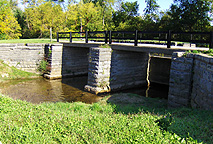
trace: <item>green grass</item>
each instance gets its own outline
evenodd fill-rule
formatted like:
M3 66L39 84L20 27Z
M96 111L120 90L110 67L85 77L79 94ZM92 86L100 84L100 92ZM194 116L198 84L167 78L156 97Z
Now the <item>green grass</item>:
M11 67L3 62L3 60L0 60L0 81L4 80L13 79L28 78L34 77L38 77L39 75L34 73L26 72L16 68L13 66Z
M44 39L19 39L5 40L0 40L0 43L53 43L57 43L57 40L55 39L51 40L53 41L51 42L50 39L46 39L42 38ZM60 39L59 42L65 42L63 41L69 42L69 39ZM73 39L73 41L83 41L80 39Z
M107 44L102 44L104 45L100 45L99 48L112 48Z
M53 43L57 43L56 39L53 39L52 42L50 42L50 39L14 39L10 40L0 40L0 43Z
M194 50L193 51L189 50L185 52L184 56L185 56L189 53L193 53L197 54L201 53L199 54L206 54L210 56L213 56L213 49L209 49L208 51L204 51Z
M2 96L0 93L0 141L3 143L95 143L93 144L102 143L171 143L197 143L199 142L212 143L212 123L213 117L212 112L206 111L186 109L176 109L172 110L143 106L123 105L107 103L106 99L94 104L86 104L78 102L74 103L64 103L60 102L56 103L44 103L36 105L20 100L13 100L6 96ZM156 121L164 122L167 118L164 117L171 113L172 119L171 126L168 127L167 131L162 129ZM126 111L130 108L131 112Z

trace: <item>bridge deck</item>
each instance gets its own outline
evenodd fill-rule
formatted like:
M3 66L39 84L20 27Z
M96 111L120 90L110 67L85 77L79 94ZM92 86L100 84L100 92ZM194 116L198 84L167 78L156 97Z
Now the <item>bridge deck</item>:
M174 52L183 52L189 50L201 50L206 51L204 50L209 50L209 48L193 47L174 46L171 46L171 48L167 48L167 46L166 45L148 44L138 44L138 46L134 46L134 44L132 43L114 43L110 45L113 50L118 50L131 51L140 52L157 53L172 54ZM86 43L83 41L76 41L71 43L67 42L63 42L64 46L73 47L82 47L84 48L97 47L105 43L101 42L92 42Z

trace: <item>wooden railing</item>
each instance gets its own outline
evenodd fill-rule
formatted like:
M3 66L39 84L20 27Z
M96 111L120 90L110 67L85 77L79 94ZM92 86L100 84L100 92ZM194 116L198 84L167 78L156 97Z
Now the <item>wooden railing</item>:
M162 31L154 31L156 32L148 31L141 31L135 30L137 31L98 31L90 32L92 31L80 32L57 32L57 42L59 42L59 39L69 39L69 42L73 43L72 42L73 39L84 39L87 44L89 40L93 40L100 41L107 43L112 44L112 42L122 42L125 40L129 43L134 43L134 46L137 46L139 42L140 41L144 40L148 41L150 40L165 41L167 45L167 49L171 47L173 41L185 42L192 43L204 43L210 46L209 47L209 48L213 48L213 32L176 32L170 31L170 30L166 32Z

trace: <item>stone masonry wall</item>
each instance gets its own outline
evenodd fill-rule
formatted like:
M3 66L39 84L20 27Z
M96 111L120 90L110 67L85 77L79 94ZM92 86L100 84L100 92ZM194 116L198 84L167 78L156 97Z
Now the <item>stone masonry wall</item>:
M49 74L45 75L45 77L51 79L55 79L70 76L84 75L88 73L88 57L89 49L87 48L67 47L62 44L53 44L55 45L50 45L49 48L51 50L51 54L49 58L51 68Z
M95 93L108 92L110 91L110 76L111 58L111 52L112 52L111 48L90 48L89 61L88 81L88 82L86 86L85 85L85 90Z
M198 108L207 109L211 109L212 111L213 99L213 88L212 84L213 68L212 63L213 65L213 58L210 56L199 54L188 54L185 56L183 56L184 52L175 52L177 53L173 53L170 74L170 81L169 88L168 103L169 107L180 107L184 106Z
M147 53L141 53L125 51L113 50L110 48L91 48L90 51L89 69L88 78L88 85L85 86L86 91L87 90L95 93L108 92L112 90L115 90L131 88L139 85L146 84L147 69L148 61L149 57Z
M88 71L88 67L89 61L88 63L89 52L89 48L85 48L81 47L80 48L76 47L67 47L63 46L62 61L63 65L62 66L62 74L63 76L70 75L87 75Z
M4 60L4 62L10 65L23 70L26 71L30 72L37 73L37 68L40 60L42 60L44 56L44 44L0 44L0 59Z
M57 44L55 45L48 45L46 52L46 57L48 57L48 60L50 64L50 69L49 73L44 75L44 77L45 77L49 79L54 79L63 77L62 76L62 59L63 45L61 44ZM49 58L48 56L49 54Z
M194 55L194 68L193 85L191 99L191 106L195 108L202 108L208 110L213 110L213 57L204 55Z
M181 56L185 53L180 52L182 53L173 53L172 58L172 60L170 72L169 95L168 93L168 103L170 107L191 106L190 105L192 81L193 60L193 56L187 57L183 57Z
M147 69L149 56L148 53L137 52L125 51L113 50L112 55L111 63L110 80L110 85L111 89L116 90L123 89L132 88L139 85L144 85L148 82L146 81L147 75Z

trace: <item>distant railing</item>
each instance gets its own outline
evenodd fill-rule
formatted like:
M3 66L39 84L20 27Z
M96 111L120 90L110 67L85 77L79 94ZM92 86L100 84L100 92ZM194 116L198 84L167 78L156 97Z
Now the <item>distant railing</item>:
M98 31L90 32L92 31L80 32L57 32L57 42L59 42L59 39L65 38L70 40L68 41L72 43L73 38L74 39L84 39L87 44L89 40L93 40L100 41L107 43L112 44L112 42L122 42L125 40L129 43L134 43L134 46L138 46L139 41L150 41L148 40L154 41L152 40L165 41L168 49L169 48L170 48L172 44L172 41L186 42L191 43L204 43L209 45L209 48L213 48L213 32L174 32L170 30L166 32L160 31L151 32L153 31L141 31L135 30L137 31Z

